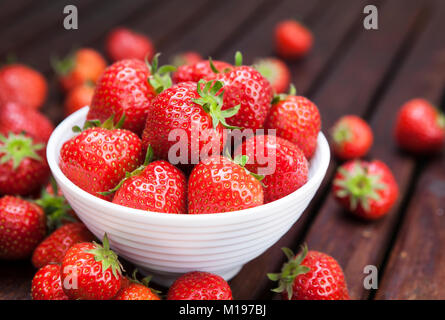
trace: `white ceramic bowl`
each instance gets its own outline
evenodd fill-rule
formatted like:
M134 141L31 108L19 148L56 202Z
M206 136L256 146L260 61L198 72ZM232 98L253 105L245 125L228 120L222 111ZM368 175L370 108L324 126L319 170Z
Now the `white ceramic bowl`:
M317 149L314 156L310 162L309 181L297 191L275 202L242 211L214 214L190 215L178 215L150 212L124 207L98 198L84 191L71 182L62 172L59 167L59 152L64 142L71 138L74 134L71 129L75 125L82 126L88 111L87 106L65 119L53 132L47 146L47 159L53 175L71 206L90 231L100 239L106 231L110 241L111 247L121 256L135 264L144 273L153 274L156 282L168 285L181 274L196 270L206 271L218 274L228 280L238 273L244 264L260 255L280 239L299 218L317 191L329 165L330 155L329 146L323 134L319 133Z

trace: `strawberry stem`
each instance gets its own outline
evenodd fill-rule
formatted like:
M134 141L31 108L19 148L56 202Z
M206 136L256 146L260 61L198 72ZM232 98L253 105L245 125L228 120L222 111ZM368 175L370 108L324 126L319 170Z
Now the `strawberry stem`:
M118 255L110 249L108 237L105 232L103 240L101 245L95 242L93 242L96 248L91 250L85 251L94 255L94 260L102 263L102 272L104 273L110 268L111 268L113 275L118 279L122 272L123 268L121 264L118 259Z
M159 59L160 53L158 53L153 57L151 65L146 58L146 63L150 71L150 75L148 81L155 91L158 94L164 90L172 86L172 80L170 76L170 73L175 71L177 68L171 65L166 65L159 67Z

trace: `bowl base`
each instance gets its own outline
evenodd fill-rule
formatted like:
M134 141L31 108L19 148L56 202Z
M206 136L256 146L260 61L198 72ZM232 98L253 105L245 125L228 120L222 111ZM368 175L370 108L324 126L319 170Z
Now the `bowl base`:
M153 275L152 281L159 285L166 287L170 287L177 278L184 273L176 273L164 272L138 267L138 269L144 276ZM218 275L222 277L227 281L231 280L235 275L239 273L239 272L243 266L242 265L233 268L219 271L208 271Z

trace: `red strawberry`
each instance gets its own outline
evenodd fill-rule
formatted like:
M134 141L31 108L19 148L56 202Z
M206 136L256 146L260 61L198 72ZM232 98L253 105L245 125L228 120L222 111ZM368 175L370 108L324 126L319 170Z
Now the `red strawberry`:
M144 127L147 113L152 100L156 94L166 88L171 86L171 80L168 74L172 69L168 66L164 66L158 69L158 59L156 55L149 69L145 63L139 60L121 60L108 67L97 82L95 92L91 104L87 119L92 120L96 119L104 121L114 114L116 121L125 114L126 118L123 128L130 130L140 135Z
M127 176L115 189L117 189L112 202L125 206L138 209L156 212L186 214L186 193L187 183L184 174L178 169L166 161L161 160L150 163L152 154L150 146L145 163Z
M276 58L269 57L258 60L254 63L254 66L270 83L274 92L277 93L282 93L287 91L290 83L291 75L290 71L286 64L282 61Z
M71 299L92 300L110 300L119 292L123 278L122 273L122 268L116 254L110 249L107 236L105 235L103 241L103 246L96 243L86 242L73 245L67 252L63 260L61 268L62 272L61 277L65 294Z
M151 146L156 157L168 160L174 164L178 163L169 157L169 150L181 143L187 144L187 153L179 162L183 164L199 163L201 152L206 145L215 145L218 154L222 152L224 135L223 128L228 126L225 120L237 112L237 107L222 111L222 83L218 81L210 81L205 84L203 79L198 84L191 82L184 82L167 89L157 96L151 103L142 139L144 148ZM178 142L169 138L170 134L174 133L181 134ZM177 135L172 137L178 139Z
M250 171L260 175L265 175L262 181L264 188L264 202L266 203L274 201L283 197L293 192L298 189L308 181L308 163L302 151L295 145L284 139L273 136L266 135L264 136L254 136L246 140L242 145L237 148L235 154L243 154L248 156L249 160L245 167Z
M204 160L194 168L189 178L188 193L188 210L189 214L215 213L242 210L258 206L263 204L263 190L260 181L246 170L244 167L247 161L247 156L236 157L234 162L222 156L214 156Z
M308 251L307 247L303 245L303 250L299 255L295 256L291 250L287 248L282 249L290 261L285 263L282 268L281 273L275 274L268 274L269 279L273 281L279 281L279 287L271 291L283 293L283 299L288 300L350 300L344 275L340 266L336 260L330 256L321 252L313 251Z
M106 51L109 57L114 61L126 59L137 59L142 60L147 59L151 59L154 53L154 48L150 38L142 34L138 33L126 28L119 27L112 30L108 35L106 41Z
M220 276L206 272L193 271L185 274L180 277L173 283L168 292L167 300L233 300L230 287L226 281Z
M64 106L65 115L67 116L86 106L90 106L95 90L93 85L89 83L84 84L76 87L71 90L67 95L65 99Z
M289 141L297 145L304 153L307 159L311 158L316 150L318 134L321 128L321 119L318 109L315 104L305 97L295 95L293 86L289 94L276 96L273 101L272 108L265 123L266 129L276 129L276 135Z
M82 48L69 55L61 61L53 61L53 66L59 78L62 87L65 91L69 91L87 82L96 83L96 82L104 71L107 65L105 60L100 53L93 49L87 48Z
M45 236L46 230L46 220L44 212L40 207L33 203L29 202L17 197L5 196L0 199L0 259L13 260L23 259L29 257L34 249Z
M197 82L201 80L209 77L213 77L216 73L225 72L232 69L234 67L228 63L221 61L214 61L210 60L205 60L199 61L193 64L186 64L179 66L176 72L174 72L172 78L174 83L178 83L190 81Z
M37 246L33 253L32 260L33 265L38 268L50 263L61 263L68 249L76 243L87 242L94 240L94 236L90 233L83 223L79 222L65 224L52 233Z
M440 151L445 141L445 115L433 106L427 101L423 99L414 99L405 103L401 108L398 114L395 129L395 136L398 144L402 148L413 153L430 153Z
M29 108L37 109L41 107L46 99L48 88L46 80L41 73L27 66L19 64L11 64L0 68L0 103L13 102L17 103Z
M197 52L193 51L187 51L189 52L184 52L177 55L173 57L172 61L172 65L176 66L174 67L179 67L185 65L190 65L195 64L203 60L202 56Z
M333 143L333 149L336 156L341 159L346 160L363 157L369 150L373 142L373 134L371 129L365 121L359 117L354 115L347 115L342 117L336 122L331 131L331 135Z
M294 59L299 58L307 54L312 47L313 43L313 37L311 32L304 26L297 21L293 20L286 20L279 23L275 28L275 44L277 53L282 57L286 59Z
M144 278L141 282L137 280L136 275L137 269L133 274L133 280L126 277L122 283L121 289L118 293L114 298L114 300L160 300L159 296L157 295L158 291L151 289L148 285L151 277Z
M223 110L240 105L239 113L227 120L228 125L244 128L256 129L263 128L263 125L271 106L271 102L273 95L271 86L267 79L260 74L257 70L249 66L242 66L242 55L237 51L236 58L236 67L225 73L215 74L208 79L216 79L224 82L224 106Z
M141 139L134 133L127 130L115 129L112 125L114 119L110 118L99 127L88 128L89 122L86 123L86 129L76 136L64 143L60 152L60 167L63 173L75 184L82 189L98 197L111 200L111 198L98 193L105 192L113 188L125 177L126 172L130 172L137 168L143 161L142 144ZM116 126L119 127L120 123Z
M28 195L37 191L47 180L50 173L45 154L45 144L37 143L31 138L24 134L15 135L11 133L6 137L0 134L0 194Z
M375 160L370 162L362 161L350 161L340 166L333 181L333 192L337 201L341 204L353 214L365 219L374 220L384 216L391 208L397 199L398 195L398 187L393 175L389 168L383 162Z
M7 135L11 132L17 134L25 132L35 140L41 142L47 142L54 128L54 127L48 118L43 114L38 111L25 106L23 106L14 102L8 102L0 105L0 134Z
M34 276L32 281L31 294L33 300L68 300L68 298L64 292L62 288L60 265L54 264L48 264L39 269Z

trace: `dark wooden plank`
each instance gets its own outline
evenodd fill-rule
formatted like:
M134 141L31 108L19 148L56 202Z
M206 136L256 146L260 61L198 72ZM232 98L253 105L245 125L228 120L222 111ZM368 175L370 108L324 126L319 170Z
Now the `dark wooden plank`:
M0 54L4 54L10 52L17 53L21 50L23 45L28 45L33 42L40 41L42 42L46 40L48 33L58 26L63 29L63 9L68 3L61 1L52 1L44 0L38 10L33 10L27 11L26 15L17 20L0 30L0 36L2 40L0 44ZM74 0L69 2L77 7L79 11L79 17L82 13L82 10L87 10L89 5L90 5L97 0Z
M29 0L15 0L13 1L4 1L0 3L0 26L4 26L9 22L17 19L18 15L22 16L28 10L32 10L37 1Z
M442 284L445 280L445 232L445 222L444 218L445 210L445 161L443 156L434 159L427 165L413 194L398 237L378 289L376 299L445 299L445 288Z
M35 272L35 270L29 261L16 261L12 262L8 261L1 261L0 270L0 300L26 300L31 298L30 294L31 286L31 280Z
M187 50L195 50L206 56L210 54L218 45L233 36L236 32L240 32L239 27L249 15L253 15L253 12L267 2L272 3L268 0L247 0L243 1L226 1L219 3L219 7L215 7L218 2L213 2L214 7L199 19L195 23L188 33L181 37L169 42L163 50L165 56L169 57L179 52ZM228 23L228 17L230 17L230 23Z
M299 66L292 69L295 74L299 74L299 68L304 68L305 64L317 65L318 67L313 69L322 72L323 67L328 61L338 46L342 46L341 41L346 38L351 29L356 28L360 30L362 24L357 20L357 16L360 16L365 2L357 1L353 3L347 1L337 2L337 5L327 8L325 12L321 12L318 18L308 25L314 32L315 42L315 46L313 50ZM280 249L283 246L294 246L302 228L309 217L311 211L310 207L302 217L278 243L267 251L261 256L248 264L243 268L239 275L234 278L231 282L232 287L238 298L243 299L252 299L260 297L266 297L271 284L266 277L266 272L272 272L279 269L283 261L283 255ZM307 82L300 82L301 87L309 88L317 75L305 78ZM333 97L329 97L325 108L330 108L329 99L341 99L341 95L337 94ZM332 24L332 19L336 16L343 17L336 24ZM341 77L343 70L338 67L336 77ZM277 20L270 19L269 24L272 28ZM252 37L246 37L246 41L250 41L247 38L257 41L256 36L252 34ZM326 40L326 31L329 27L329 40ZM315 56L316 62L312 62L312 55ZM383 65L380 72L384 72ZM255 54L260 55L261 51ZM283 19L280 15L278 19ZM356 60L361 58L356 56ZM304 95L304 90L300 92ZM337 104L341 104L340 100Z
M437 38L434 31L444 27L445 23L442 18L445 8L445 3L438 3L437 7L428 7L427 15L421 18L429 18L426 27L420 35L413 48L409 53L404 64L392 83L387 83L387 88L371 119L371 125L374 131L375 141L369 157L383 160L393 171L400 188L400 196L398 202L385 218L374 223L365 223L354 219L349 216L338 206L330 193L310 229L307 235L306 240L311 249L323 251L334 256L341 264L345 272L352 298L369 298L369 291L364 289L363 284L364 275L363 270L366 265L381 266L389 241L397 228L400 205L409 187L414 170L414 163L413 159L400 154L393 142L392 137L394 120L399 106L405 101L416 96L422 96L434 101L439 101L445 78L445 60L439 57L445 48L445 44ZM418 24L416 30L422 29L422 24ZM396 21L392 16L389 21ZM356 68L362 68L363 64ZM428 4L434 2L424 2Z

